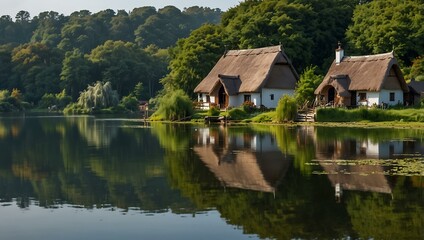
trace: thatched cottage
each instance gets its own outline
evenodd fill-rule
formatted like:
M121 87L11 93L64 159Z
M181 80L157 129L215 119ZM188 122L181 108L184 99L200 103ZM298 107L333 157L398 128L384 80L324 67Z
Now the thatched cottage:
M293 95L296 85L298 79L298 75L286 54L281 46L273 46L264 48L227 51L219 60L207 76L199 83L194 92L198 94L198 100L204 108L208 108L211 104L215 104L221 108L240 106L245 102L251 102L257 107L263 106L269 108L275 108L280 98L284 95Z
M322 82L315 91L317 98L317 104L322 105L347 106L378 106L404 104L404 93L408 92L409 90L393 52L381 54L365 56L344 56L344 51L340 46L336 51L336 57Z

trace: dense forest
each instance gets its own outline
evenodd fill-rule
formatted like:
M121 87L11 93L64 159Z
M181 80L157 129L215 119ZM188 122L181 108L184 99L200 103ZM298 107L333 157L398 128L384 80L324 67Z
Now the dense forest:
M300 75L311 70L317 75L324 74L334 58L334 50L340 40L347 55L372 54L394 51L399 60L407 80L414 78L419 81L424 79L424 0L246 0L225 12L220 10L201 7L190 7L182 11L170 5L157 10L153 7L140 7L128 12L121 10L115 11L108 9L94 14L84 10L65 16L56 12L43 12L32 18L27 11L19 11L14 20L9 16L1 16L0 21L0 91L0 100L13 97L27 102L34 106L39 105L47 94L69 97L69 102L76 102L88 85L109 82L119 98L132 96L140 100L158 99L178 89L193 97L193 89L210 70L226 49L254 48L282 44Z
M158 80L167 74L168 56L166 49L174 45L177 40L188 36L190 32L205 23L218 24L221 17L221 11L217 9L194 7L187 8L182 11L172 6L168 6L158 10L153 7L144 7L136 8L129 12L121 10L116 12L109 9L94 14L86 10L75 12L69 16L65 16L56 12L43 12L32 18L27 11L19 11L14 20L9 16L1 16L0 21L0 89L9 91L0 95L11 95L12 91L31 104L37 105L45 94L58 94L65 90L65 94L71 97L72 101L76 101L81 91L98 81L111 83L119 96L127 96L139 82L143 85L143 90L138 97L142 99L148 99L154 96L162 87Z

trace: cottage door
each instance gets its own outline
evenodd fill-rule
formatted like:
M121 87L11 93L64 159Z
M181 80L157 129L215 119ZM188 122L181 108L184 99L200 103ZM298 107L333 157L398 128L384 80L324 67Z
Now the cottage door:
M227 105L227 95L223 86L221 86L218 92L218 101L220 108L225 108Z
M334 104L335 94L335 89L334 87L330 87L328 90L328 103L330 103Z

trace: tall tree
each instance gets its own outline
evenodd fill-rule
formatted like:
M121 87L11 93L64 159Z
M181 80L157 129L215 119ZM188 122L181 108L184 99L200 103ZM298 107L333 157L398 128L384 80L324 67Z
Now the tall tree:
M374 54L388 52L394 50L397 55L406 65L410 65L413 59L424 54L424 20L424 1L420 0L375 0L357 6L354 12L353 23L347 31L347 37L351 46L359 53L364 54Z
M56 93L60 92L59 83L59 77L61 66L62 56L58 49L50 48L44 44L40 43L31 43L29 44L25 44L13 49L12 56L12 61L14 65L13 70L17 76L17 78L22 83L24 90L23 92L28 102L37 103L45 93Z
M108 40L104 44L99 46L92 50L89 56L89 60L94 63L98 70L98 75L103 82L110 82L117 91L120 96L127 96L138 82L142 82L144 85L148 85L149 79L151 77L151 73L149 70L151 66L151 57L145 53L145 51L132 43L120 41L115 41Z
M193 89L208 73L225 50L225 42L223 38L221 27L214 25L207 24L192 32L192 34L188 38L180 40L175 48L171 49L170 54L172 59L169 66L171 72L165 78L161 80L167 89L182 89L188 96L193 96Z
M85 58L83 53L78 49L74 50L66 53L63 61L61 74L60 75L60 79L62 82L62 86L67 91L65 92L71 96L73 101L77 100L79 94L90 82L92 78L91 76L92 66L91 62L86 58Z
M61 39L61 30L63 26L66 21L66 17L62 14L52 11L47 12L43 12L33 19L37 26L35 30L32 35L31 42L40 42L45 44L51 47L55 47Z

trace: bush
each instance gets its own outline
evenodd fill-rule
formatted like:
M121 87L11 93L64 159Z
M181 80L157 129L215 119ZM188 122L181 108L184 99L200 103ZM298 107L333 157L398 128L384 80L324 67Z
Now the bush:
M79 105L76 103L71 103L63 110L64 114L86 114L90 113L90 110L83 107L84 106Z
M207 112L207 115L210 116L218 116L220 113L220 109L216 106L211 106Z
M260 114L256 116L251 119L253 123L254 122L263 123L268 122L272 122L275 117L275 111L270 111L272 112L265 112Z
M18 110L11 104L7 102L0 102L0 112L10 112Z
M248 117L249 116L248 113L247 113L243 110L239 108L234 108L228 111L228 117L232 120L242 120Z
M136 97L132 96L125 96L121 101L123 107L131 111L138 111L139 109L139 103Z
M49 93L44 94L38 105L38 107L43 108L47 108L54 107L54 105L56 109L64 109L72 100L72 98L66 94L64 89L62 92L57 94Z
M292 97L285 95L284 97L279 100L276 110L276 121L279 122L290 121L294 121L296 117L297 113L297 107L296 100Z
M244 102L243 102L242 106L243 110L247 113L251 113L255 111L256 110L255 107L254 103L250 101L246 101Z
M317 111L317 122L345 122L368 121L376 122L389 121L401 121L416 122L423 121L424 117L424 111L417 109L392 109L388 110L360 108L351 110L338 108L319 108Z
M161 120L179 120L191 116L193 113L193 107L191 99L181 90L177 90L172 92L167 93L161 97L158 101L158 110L153 114L152 119Z

